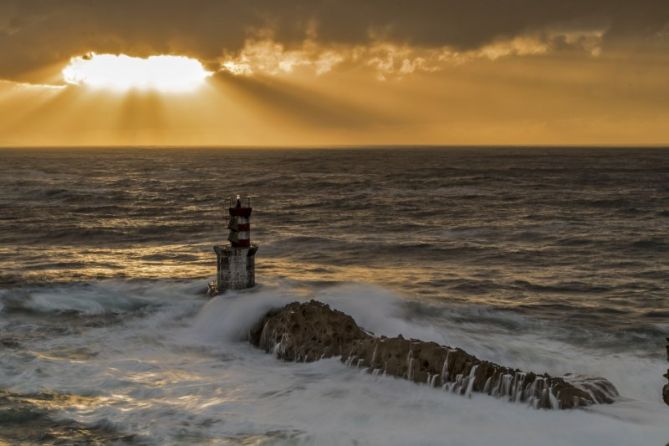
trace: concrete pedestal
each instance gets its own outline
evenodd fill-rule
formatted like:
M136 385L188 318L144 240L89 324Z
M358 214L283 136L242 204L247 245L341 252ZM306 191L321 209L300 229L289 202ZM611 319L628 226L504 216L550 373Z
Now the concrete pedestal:
M229 289L234 290L250 288L255 286L255 254L258 246L252 245L248 247L214 246L214 250L217 255L217 267L216 288L219 293Z

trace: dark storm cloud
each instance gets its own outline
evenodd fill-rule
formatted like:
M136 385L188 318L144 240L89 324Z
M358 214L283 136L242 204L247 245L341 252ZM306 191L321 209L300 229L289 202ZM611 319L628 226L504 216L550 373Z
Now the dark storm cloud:
M459 50L474 49L501 37L511 37L556 26L564 28L602 27L606 28L605 41L647 41L666 29L669 22L669 2L665 0L607 0L467 0L293 0L163 0L3 0L0 4L0 78L25 79L35 72L89 51L133 54L178 53L192 55L212 64L223 52L239 50L250 33L272 28L276 40L288 44L303 40L307 29L315 27L319 40L326 43L364 44L374 38L401 42L423 47L450 46Z

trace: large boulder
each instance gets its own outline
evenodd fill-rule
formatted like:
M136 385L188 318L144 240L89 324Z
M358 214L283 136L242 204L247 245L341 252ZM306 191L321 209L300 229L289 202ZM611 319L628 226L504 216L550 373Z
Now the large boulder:
M669 405L669 383L664 385L663 390L663 399L666 404ZM667 356L667 360L669 360L669 338L666 338L667 342L666 351ZM664 374L664 376L669 382L669 369L668 369L666 374Z
M349 366L362 367L371 373L398 377L468 396L474 391L517 402L524 402L538 408L553 408L566 409L600 403L612 403L618 392L610 382L603 378L587 378L570 375L556 377L513 369L480 359L460 349L440 345L436 343L398 337L377 337L359 327L349 315L331 308L326 304L312 300L304 303L294 302L280 309L269 312L250 331L250 342L281 359L289 361L315 361L323 358L338 357Z
M271 311L252 328L250 334L251 343L275 354L279 358L290 361L312 361L327 357L337 356L348 357L350 348L357 342L370 337L370 335L363 331L350 316L342 312L330 309L327 305L313 300L307 303L294 302L278 310Z

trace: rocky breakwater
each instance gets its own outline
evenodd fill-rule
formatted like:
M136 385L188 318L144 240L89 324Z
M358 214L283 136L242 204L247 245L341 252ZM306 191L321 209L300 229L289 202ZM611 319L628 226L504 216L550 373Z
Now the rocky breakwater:
M252 344L274 354L282 360L308 362L331 357L338 357L349 366L364 368L370 373L398 377L467 396L474 392L483 393L514 402L522 402L537 408L567 409L601 403L612 403L618 392L610 382L603 378L583 378L570 375L558 377L513 369L480 359L460 349L440 345L436 343L398 337L375 336L359 327L351 316L331 308L327 305L313 300L305 303L294 302L280 309L268 312L250 331L249 337Z
M662 389L662 398L667 405L669 405L669 369L667 369L667 373L664 374L664 377L667 378L667 382ZM669 338L667 338L667 361L669 361Z

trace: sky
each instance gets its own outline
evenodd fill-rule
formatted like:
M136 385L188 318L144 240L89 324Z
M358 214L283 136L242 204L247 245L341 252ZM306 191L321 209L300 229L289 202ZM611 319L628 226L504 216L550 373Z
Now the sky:
M0 0L0 146L267 146L432 145L669 145L669 2L665 0L366 0Z

